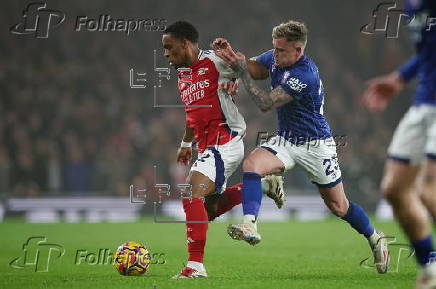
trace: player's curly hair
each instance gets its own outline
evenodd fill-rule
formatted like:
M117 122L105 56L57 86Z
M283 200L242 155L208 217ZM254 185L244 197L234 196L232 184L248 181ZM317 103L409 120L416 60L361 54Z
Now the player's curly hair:
M198 43L199 34L196 28L190 23L186 21L178 21L171 24L164 30L163 34L170 34L175 37L179 39L186 39L192 42L193 43Z
M307 41L307 36L308 32L307 28L305 24L301 22L290 20L290 21L283 23L280 24L274 27L272 33L272 38L274 39L281 38L285 38L289 41L295 42L296 41L302 42L304 46L306 45Z

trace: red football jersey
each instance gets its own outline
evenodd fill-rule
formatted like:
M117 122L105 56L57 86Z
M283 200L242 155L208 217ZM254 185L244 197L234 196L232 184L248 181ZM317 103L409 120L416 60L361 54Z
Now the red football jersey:
M194 134L194 138L198 146L199 152L203 152L207 147L217 145L225 144L238 135L242 137L245 133L246 125L244 119L238 110L231 96L224 91L217 88L219 83L227 82L238 76L223 60L216 56L213 50L200 51L198 58L191 66L187 67L186 71L179 71L178 80L178 85L181 98L183 103L190 106L185 108L187 126L193 129Z

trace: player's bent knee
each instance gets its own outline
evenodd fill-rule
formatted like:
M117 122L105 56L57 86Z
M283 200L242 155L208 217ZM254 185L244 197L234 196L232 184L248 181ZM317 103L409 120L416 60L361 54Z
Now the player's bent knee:
M384 182L386 181L382 182L380 189L383 195L388 201L393 202L397 201L400 197L401 198L402 193L401 191L402 189L396 184L392 182Z
M243 165L243 171L246 172L253 172L258 174L262 174L262 171L261 164L256 161L255 161L250 158L248 158L244 160Z
M345 216L348 210L349 209L343 206L337 206L339 207L335 207L332 211L332 213L336 216L341 218Z
M340 217L344 217L346 214L348 210L348 206L346 201L326 201L326 204L330 210L335 216Z
M244 172L247 171L251 171L253 166L253 162L248 158L246 159L244 159L243 164L243 166L242 167Z

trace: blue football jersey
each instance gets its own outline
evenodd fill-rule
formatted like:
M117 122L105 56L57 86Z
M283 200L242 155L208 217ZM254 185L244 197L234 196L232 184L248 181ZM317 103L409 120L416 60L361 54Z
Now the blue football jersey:
M418 84L415 93L413 105L427 104L432 105L436 105L436 0L406 0L405 5L407 13L414 19L409 25L412 40L416 47L416 54L409 59L406 63L399 68L399 72L404 80L407 81L417 76Z
M276 108L278 119L278 134L295 144L303 143L312 139L325 139L332 136L331 130L323 113L324 95L324 91L322 82L320 78L318 69L314 62L307 56L303 56L295 63L291 66L283 68L276 66L273 51L270 50L258 56L256 60L261 64L269 69L271 81L271 90L280 86L293 97L294 100Z

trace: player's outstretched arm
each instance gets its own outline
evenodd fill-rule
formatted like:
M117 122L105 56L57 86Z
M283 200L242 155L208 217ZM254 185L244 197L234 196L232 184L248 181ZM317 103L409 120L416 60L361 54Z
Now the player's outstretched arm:
M267 68L259 63L255 58L251 58L247 60L246 61L247 67L249 72L251 76L254 80L264 80L268 78L269 76L269 72Z
M259 63L253 59L246 61L245 56L241 53L235 53L228 42L228 41L222 38L217 38L210 46L215 50L215 54L225 61L235 71L241 73L241 80L257 106L263 111L269 110L273 107L280 106L294 99L280 86L276 88L269 93L260 88L254 82L254 80L261 79L265 79L270 75L267 69Z
M254 80L248 70L244 54L237 52L233 58L231 58L232 67L235 71L240 72L242 81L245 87L249 93L251 97L257 106L263 111L269 110L273 107L277 107L282 105L293 100L293 97L289 94L280 86L277 87L270 92L265 91L257 85L256 85Z
M185 128L185 132L181 145L178 149L177 154L177 162L182 165L188 166L190 163L192 156L192 149L193 133L192 128L191 128L186 125Z
M393 73L371 79L367 83L367 87L362 96L363 103L370 111L375 112L380 112L384 110L395 95L399 93L403 89L404 85L404 81L398 71L391 72Z
M233 50L230 44L226 39L222 38L218 38L213 41L211 45L210 45L212 49L214 49L216 55L222 59L230 66L232 65L231 57L233 57L237 54ZM255 60L255 58L251 58L246 60L247 67L249 72L251 76L254 80L263 80L269 78L269 73L268 69Z

